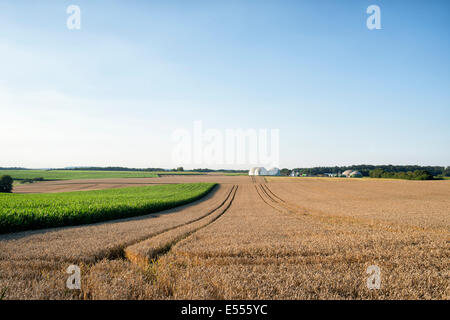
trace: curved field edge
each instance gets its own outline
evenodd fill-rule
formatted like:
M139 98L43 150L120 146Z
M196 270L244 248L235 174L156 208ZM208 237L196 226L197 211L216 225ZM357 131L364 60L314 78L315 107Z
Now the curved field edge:
M216 185L215 183L188 183L186 184L176 184L101 190L59 193L55 194L0 194L0 234L23 231L57 227L81 225L148 214L153 213L183 205L197 200L208 194Z

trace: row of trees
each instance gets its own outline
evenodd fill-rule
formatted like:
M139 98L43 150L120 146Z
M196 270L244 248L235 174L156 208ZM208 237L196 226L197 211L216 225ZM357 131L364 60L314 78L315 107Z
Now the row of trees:
M418 171L426 171L433 176L445 176L450 177L450 167L436 166L428 166L406 165L355 165L351 166L343 166L325 167L303 168L297 168L293 169L301 174L312 175L317 175L327 173L336 173L343 172L347 170L358 171L364 176L370 176L370 172L373 170L382 170L389 173L404 173Z
M370 170L370 177L373 178L391 178L396 179L419 180L433 180L433 175L428 172L429 171L423 170L419 170L404 172L388 172L381 169Z

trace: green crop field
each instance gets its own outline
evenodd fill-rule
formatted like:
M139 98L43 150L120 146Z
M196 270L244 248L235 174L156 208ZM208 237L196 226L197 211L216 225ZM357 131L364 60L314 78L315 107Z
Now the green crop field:
M181 184L163 185L102 190L72 192L49 194L16 194L0 193L0 233L6 233L26 230L84 224L148 214L188 203L198 199L207 194L216 185L212 183L190 183L188 184Z

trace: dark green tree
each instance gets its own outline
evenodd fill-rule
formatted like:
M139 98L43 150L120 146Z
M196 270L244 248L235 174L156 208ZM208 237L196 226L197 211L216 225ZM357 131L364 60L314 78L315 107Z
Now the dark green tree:
M13 180L11 176L7 175L3 175L0 179L0 192L3 193L9 193L12 191L13 187Z
M450 177L450 166L448 166L443 172L443 176L448 177Z

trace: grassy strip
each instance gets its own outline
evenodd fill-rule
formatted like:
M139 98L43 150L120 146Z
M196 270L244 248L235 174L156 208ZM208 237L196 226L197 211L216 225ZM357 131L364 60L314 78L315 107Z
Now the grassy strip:
M0 233L5 233L36 229L86 224L115 219L130 217L147 214L171 208L194 201L206 195L216 185L212 183L193 183L191 184L177 184L102 190L45 194L0 194Z

